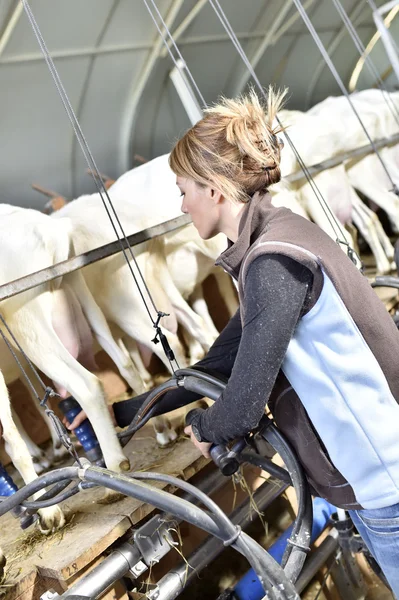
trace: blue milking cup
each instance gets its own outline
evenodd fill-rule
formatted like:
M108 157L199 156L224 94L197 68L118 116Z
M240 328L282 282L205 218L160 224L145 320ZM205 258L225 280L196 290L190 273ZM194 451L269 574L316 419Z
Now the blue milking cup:
M86 418L74 431L75 434L82 446L88 459L92 462L102 461L103 456L99 444L90 421ZM78 402L71 396L59 402L59 407L70 423L72 422L76 415L80 413L82 409Z
M8 473L2 463L0 463L0 496L8 497L14 494L18 489L12 478ZM37 515L27 513L26 509L20 506L17 506L11 510L11 512L15 518L19 518L21 528L25 529L32 525L35 521L37 519Z

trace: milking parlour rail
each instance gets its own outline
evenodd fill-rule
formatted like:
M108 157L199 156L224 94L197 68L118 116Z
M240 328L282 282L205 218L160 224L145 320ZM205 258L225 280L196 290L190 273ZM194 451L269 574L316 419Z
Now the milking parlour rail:
M126 241L122 239L99 247L33 273L2 285L0 285L0 302L6 299L77 270L120 252L128 247ZM132 247L183 227L191 222L189 215L183 215L127 236L128 243ZM311 177L325 170L332 168L349 160L363 157L373 152L373 148L370 143L350 151L339 154L307 168ZM391 146L399 142L399 133L374 142L375 147L380 148ZM303 172L299 171L284 178L287 182L294 182L304 178Z

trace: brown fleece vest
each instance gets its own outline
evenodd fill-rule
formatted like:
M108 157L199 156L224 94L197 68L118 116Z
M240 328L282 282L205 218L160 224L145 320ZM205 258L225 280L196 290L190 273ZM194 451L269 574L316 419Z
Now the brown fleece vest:
M399 353L399 333L390 316L368 282L336 243L317 226L287 209L273 207L269 193L263 196L256 194L247 205L240 222L239 236L235 244L231 244L216 262L238 280L241 316L245 316L245 279L250 264L261 254L280 254L290 257L308 268L313 273L313 284L307 303L307 311L316 303L323 285L322 267L329 277L366 342L380 365L395 399L399 401L399 370L397 364ZM314 492L337 506L352 509L362 507L357 503L352 487L332 463L324 446L313 426L303 405L281 370L268 403L278 427L294 447L307 475L310 484Z

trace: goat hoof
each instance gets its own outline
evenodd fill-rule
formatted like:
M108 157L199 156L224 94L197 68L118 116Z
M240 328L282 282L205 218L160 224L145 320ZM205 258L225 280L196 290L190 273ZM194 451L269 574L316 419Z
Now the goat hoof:
M46 507L48 508L38 509L39 517L38 526L41 532L45 535L49 535L62 528L65 524L65 517L62 510L58 506Z
M160 432L156 432L156 440L159 447L164 448L173 444L177 439L177 433L172 429L165 429L164 431Z
M124 472L128 472L130 469L130 463L128 459L124 459L119 465L121 471Z
M123 493L113 490L109 489L105 489L103 496L98 500L97 501L98 504L103 505L109 505L120 501L121 500L126 498L126 497Z
M39 475L48 470L51 466L51 462L44 453L39 457L33 457L33 464L36 474Z

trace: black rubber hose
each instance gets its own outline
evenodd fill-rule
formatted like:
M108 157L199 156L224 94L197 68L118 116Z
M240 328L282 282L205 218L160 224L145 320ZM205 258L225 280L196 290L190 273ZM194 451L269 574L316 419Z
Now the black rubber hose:
M29 509L29 511L36 511L41 508L44 508L52 506L70 498L75 495L80 491L86 489L90 489L98 486L94 484L82 482L80 483L76 483L73 487L58 495L42 500L46 494L36 501L26 501L22 503L22 507ZM70 486L70 481L65 482Z
M260 433L276 450L283 460L290 476L296 492L298 504L298 513L294 523L293 529L287 544L281 563L289 580L295 583L301 571L308 552L311 541L311 537L313 518L312 500L309 487L301 466L289 444L272 422L268 419L268 423ZM263 421L264 423L268 417L264 417Z
M286 573L291 581L295 581L300 572L306 557L306 549L310 545L312 521L312 508L310 492L306 480L303 475L302 469L290 447L276 430L275 440L277 444L276 451L280 453L285 463L297 493L299 509L290 540L295 544L287 546L283 559L283 564L286 568ZM216 399L227 384L212 375L191 369L182 369L176 372L176 376L183 378L183 382L178 383L177 378L174 383L175 387L184 384L184 377L190 377L190 385L196 379L203 379L214 386L215 396L211 399ZM151 417L153 410L155 413L157 401L160 401L163 394L159 394L157 389L145 402L133 421L130 427L138 429ZM171 381L165 383L165 392L169 389Z
M13 495L9 496L0 502L0 516L2 516L11 510L15 507L20 505L31 496L35 493L53 484L66 480L70 481L78 479L78 475L79 467L64 467L44 474L18 490Z
M235 526L217 504L204 493L187 482L172 476L159 473L138 472L131 475L134 479L152 480L171 483L173 485L193 495L205 506L212 512L215 518L215 522L219 525L220 529L224 528L229 531L231 537L236 535L237 530ZM252 552L258 563L257 573L265 568L262 564L265 551L258 543L250 544L253 548L249 549L247 541L244 540L248 548L248 552ZM267 576L261 579L265 590L265 578L267 582ZM249 561L247 552L244 553ZM279 576L281 581L281 572ZM240 536L243 536L241 531ZM239 538L236 539L238 543Z
M222 391L225 389L228 379L223 377L220 375L217 377L203 371L200 371L194 368L184 368L176 371L175 374L176 378L190 377L190 376L198 378L211 384L218 388Z
M84 480L101 485L151 504L180 518L202 529L224 541L230 540L229 533L220 529L212 516L181 498L176 497L163 491L146 485L123 474L118 474L96 467L88 467L84 473ZM285 600L300 600L293 585L285 575L281 568L270 555L245 533L241 533L231 545L245 556L258 575L270 599L279 597ZM267 579L271 580L275 589L271 588ZM173 480L164 475L166 481L172 482ZM267 573L266 582L264 573Z
M26 501L22 503L22 506L30 511L35 511L42 508L46 508L52 506L61 502L77 494L80 490L78 482L74 486L57 495L42 499L42 497L36 501ZM67 481L68 485L70 485L70 481ZM47 495L44 493L43 497Z
M370 283L373 288L378 287L387 287L399 289L399 279L398 277L390 276L376 276L375 280Z
M224 541L229 540L229 533L220 529L210 515L185 500L132 479L126 476L95 467L90 466L84 469L77 467L66 467L47 473L28 484L0 503L0 516L17 506L33 494L48 486L60 481L81 479L97 485L101 485L151 504L197 526ZM270 599L277 598L284 600L300 600L294 588L273 558L245 533L241 533L236 541L230 544L237 550L244 554L259 576L264 585ZM274 591L270 585L268 579L264 580L264 571L275 586Z
M257 453L251 450L245 450L235 456L240 463L246 462L259 467L263 470L267 472L278 479L285 482L292 486L292 481L290 476L287 470L274 463L269 459L264 457Z
M178 388L178 380L174 377L151 390L139 410L136 414L131 424L123 431L118 433L117 435L119 439L124 440L128 438L125 442L125 445L137 431L146 424L156 410L157 403L167 391Z
M178 369L172 378L154 389L150 392L132 421L128 428L117 434L119 439L124 440L124 444L128 443L132 436L152 418L157 411L157 406L165 393L171 390L184 385L184 378L188 378L188 384L190 384L193 378L208 383L216 389L212 390L222 392L228 380L224 381L219 378L209 374L192 368ZM209 394L212 391L209 387L202 390L195 390L199 393L202 391ZM215 396L211 399L216 399L220 394L216 393L208 396L210 397Z

